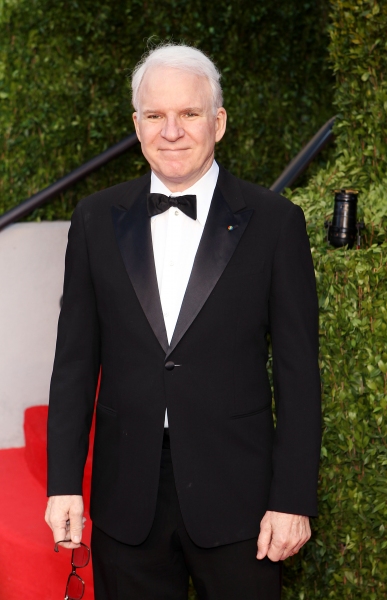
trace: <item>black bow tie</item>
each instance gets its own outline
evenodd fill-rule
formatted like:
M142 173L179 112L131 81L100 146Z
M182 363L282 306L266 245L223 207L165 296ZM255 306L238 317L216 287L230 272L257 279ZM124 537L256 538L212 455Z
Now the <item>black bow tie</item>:
M169 197L163 194L155 193L150 193L147 197L147 203L148 215L151 217L162 213L172 207L176 207L189 217L196 220L197 216L196 199L196 195L186 195L174 197Z

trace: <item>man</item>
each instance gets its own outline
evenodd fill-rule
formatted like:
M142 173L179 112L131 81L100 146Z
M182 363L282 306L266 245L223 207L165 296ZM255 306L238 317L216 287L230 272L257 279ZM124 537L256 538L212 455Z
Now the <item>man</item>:
M148 53L133 74L134 125L152 173L93 195L79 203L73 215L66 258L64 293L51 388L49 420L49 498L46 517L56 540L71 539L65 546L72 549L80 542L82 529L82 478L98 374L102 370L95 437L91 510L93 522L92 544L96 600L184 600L190 574L201 600L278 600L280 596L280 562L298 551L310 537L309 516L316 516L316 494L320 439L320 390L318 364L318 320L314 273L302 210L283 197L235 178L214 162L214 146L224 135L226 123L218 72L210 59L193 47L166 45ZM268 334L272 342L277 423L274 431L270 387L266 370Z

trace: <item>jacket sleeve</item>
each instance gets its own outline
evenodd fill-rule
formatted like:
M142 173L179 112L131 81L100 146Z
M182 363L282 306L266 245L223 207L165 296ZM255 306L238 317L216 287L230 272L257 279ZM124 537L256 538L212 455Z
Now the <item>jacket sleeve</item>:
M93 413L96 389L100 364L100 342L98 317L95 294L90 269L88 252L81 203L75 208L70 227L66 254L63 302L59 319L56 349L50 392L48 424L48 495L73 494L82 494L83 472L88 450L89 436Z
M273 357L273 375L277 422L274 441L273 462L273 472L268 509L280 512L313 516L317 516L317 486L321 439L321 390L318 360L318 305L313 264L302 210L293 204L285 219L277 243L273 264L269 304L270 323Z

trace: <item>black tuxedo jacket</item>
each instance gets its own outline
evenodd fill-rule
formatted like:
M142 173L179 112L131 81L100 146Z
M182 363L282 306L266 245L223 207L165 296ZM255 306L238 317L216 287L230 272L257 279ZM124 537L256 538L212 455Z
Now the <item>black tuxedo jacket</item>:
M146 196L150 188L150 174L97 193L81 201L73 214L66 257L64 292L51 387L48 431L49 495L82 493L82 479L99 369L103 370L98 404L92 480L91 516L95 524L109 535L128 544L141 544L150 530L156 506L165 410L168 409L173 467L184 523L194 543L207 548L257 536L261 519L266 510L316 516L316 493L320 445L320 387L318 363L318 312L313 265L302 210L288 200L261 187L239 180L221 168L209 213L171 344L168 344L157 285ZM272 342L277 425L273 428L272 395L266 368L269 334Z

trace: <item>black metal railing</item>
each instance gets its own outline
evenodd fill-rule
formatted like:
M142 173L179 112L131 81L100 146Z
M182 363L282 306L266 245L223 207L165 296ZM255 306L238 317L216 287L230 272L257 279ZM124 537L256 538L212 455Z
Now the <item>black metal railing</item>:
M12 223L21 219L51 200L79 181L84 179L89 175L119 156L138 143L137 135L133 133L105 151L90 160L70 173L15 207L9 210L0 216L0 230Z
M335 116L328 120L305 146L288 165L282 173L272 185L269 189L280 194L286 187L290 187L294 182L305 170L312 161L333 137L333 131L332 131L336 116Z
M46 188L0 216L0 230L9 225L23 218L54 198L73 185L119 156L138 143L138 139L135 132L107 150L92 159ZM289 164L270 188L273 191L280 193L297 179L333 136L332 129L336 117L332 117L315 135L310 141Z

